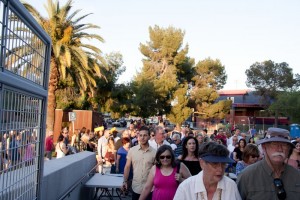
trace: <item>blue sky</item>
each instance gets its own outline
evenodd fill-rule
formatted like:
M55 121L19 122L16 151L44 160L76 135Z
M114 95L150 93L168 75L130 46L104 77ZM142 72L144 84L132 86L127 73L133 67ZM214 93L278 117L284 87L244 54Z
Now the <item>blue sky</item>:
M241 0L131 0L73 0L74 10L81 9L79 16L89 13L93 13L83 21L98 25L102 28L96 32L104 38L105 44L96 44L104 53L119 52L123 55L124 64L127 71L120 77L119 82L129 82L140 68L141 70L143 57L139 50L139 44L149 41L148 27L156 25L164 28L171 26L185 30L184 45L189 44L189 56L195 58L196 62L206 58L219 59L225 67L228 78L224 89L246 89L246 77L245 72L253 63L268 60L276 62L287 62L295 74L300 72L300 0L253 0L249 1ZM43 6L48 0L27 0L27 2L34 6L46 17L45 10ZM62 4L67 1L61 0Z

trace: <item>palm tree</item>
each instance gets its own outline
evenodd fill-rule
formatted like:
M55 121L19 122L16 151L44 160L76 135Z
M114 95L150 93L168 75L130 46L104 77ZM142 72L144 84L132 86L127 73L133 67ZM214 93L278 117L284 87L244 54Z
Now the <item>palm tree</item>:
M55 94L57 89L58 83L67 78L71 79L82 95L88 90L93 92L96 85L96 77L106 78L101 73L101 67L106 66L105 61L101 55L101 50L93 45L83 43L83 39L96 39L97 41L104 42L103 38L99 35L86 33L85 30L92 29L101 27L91 24L79 24L80 21L89 15L89 14L84 15L75 19L80 10L70 13L72 6L72 0L69 0L66 4L61 7L58 1L54 2L52 0L48 0L47 5L45 5L48 14L48 18L44 18L37 10L27 3L24 3L24 5L37 21L51 37L52 43L51 52L50 71L48 89L48 98L47 121L47 130L53 130L54 126L55 117L56 99Z

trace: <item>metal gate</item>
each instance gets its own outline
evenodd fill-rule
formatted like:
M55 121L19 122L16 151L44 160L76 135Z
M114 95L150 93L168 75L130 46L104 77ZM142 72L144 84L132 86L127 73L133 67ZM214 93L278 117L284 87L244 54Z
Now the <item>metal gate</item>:
M47 95L50 54L51 48L51 41L49 37L18 0L0 0L0 33L1 38L0 43L1 47L0 52L0 153L0 200L31 199L39 199L42 180L43 166L44 155L43 155L45 131Z

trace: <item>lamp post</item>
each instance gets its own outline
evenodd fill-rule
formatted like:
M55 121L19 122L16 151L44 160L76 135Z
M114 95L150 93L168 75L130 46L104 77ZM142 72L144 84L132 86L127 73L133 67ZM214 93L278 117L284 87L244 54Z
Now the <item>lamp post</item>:
M262 117L263 127L263 131L264 133L265 129L264 117L265 119L264 115ZM260 113L262 114L266 113L265 112L265 110L260 110ZM260 116L261 116L261 115L260 114Z

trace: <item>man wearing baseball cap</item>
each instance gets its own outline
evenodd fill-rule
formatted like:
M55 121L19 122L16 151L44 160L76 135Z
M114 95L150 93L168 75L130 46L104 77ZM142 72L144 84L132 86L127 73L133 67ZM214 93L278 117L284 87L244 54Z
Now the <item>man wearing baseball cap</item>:
M219 200L240 200L241 198L239 193L235 182L231 179L224 175L227 163L232 163L235 161L228 157L229 152L225 146L214 142L209 142L202 145L200 151L199 156L199 160L202 170L200 173L187 179L180 184L177 190L175 195L174 200L204 200L208 199Z
M278 128L269 128L266 135L264 139L257 141L257 143L262 145L262 147L264 154L264 159L248 167L238 176L237 181L238 188L240 192L242 199L262 199L269 200L267 199L278 200L293 200L300 199L300 172L285 163L285 160L288 156L290 149L293 145L289 139L289 131L284 129Z

